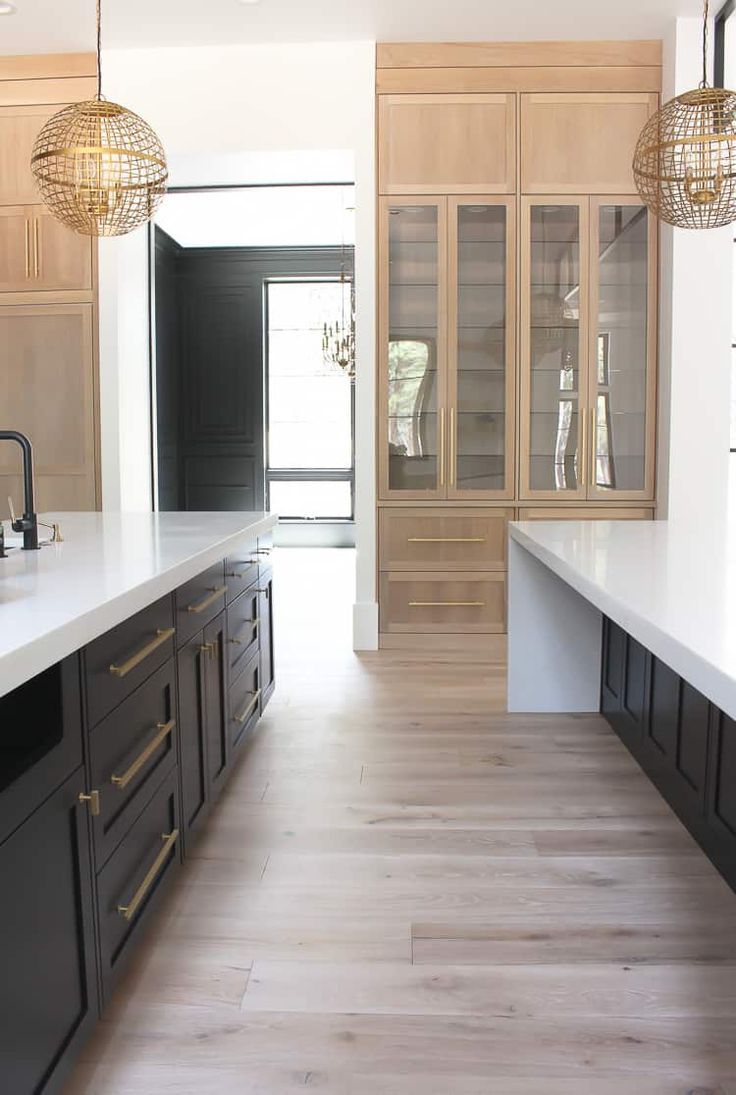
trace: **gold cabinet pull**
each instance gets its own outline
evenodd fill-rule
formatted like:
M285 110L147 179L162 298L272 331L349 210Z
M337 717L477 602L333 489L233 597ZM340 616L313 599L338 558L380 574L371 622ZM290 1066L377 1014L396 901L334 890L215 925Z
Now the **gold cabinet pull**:
M243 625L254 628L258 627L260 623L260 617L256 617L248 621L243 621ZM250 645L250 642L246 643L242 640L234 637L228 639L228 642L233 645L241 646L246 645Z
M455 408L451 407L449 413L450 417L449 428L449 484L451 487L455 485L456 475L456 468L457 440L455 428Z
M260 688L249 694L253 697L245 709L241 714L233 716L233 721L241 724L245 723L252 713L258 702L261 692Z
M175 721L171 720L165 723L157 723L155 735L122 775L113 774L110 781L121 790L125 789L159 746L173 730L175 726Z
M33 220L34 232L34 276L39 279L40 273L40 244L39 221L37 217Z
M580 407L578 409L578 419L580 431L579 448L578 470L579 486L586 486L587 446L587 422L585 414Z
M457 607L461 606L470 607L484 607L486 602L480 601L408 601L409 607Z
M31 238L31 222L28 216L25 220L25 274L27 280L31 278L30 260Z
M271 548L265 548L261 549L255 549L254 554L259 555L269 555L273 552Z
M225 577L242 580L250 567L257 565L257 560L250 560L241 564L235 564L244 566L247 569L239 573L236 571L230 571L225 573Z
M439 475L439 480L440 486L444 486L445 480L445 431L444 408L440 408L439 414L440 416L440 436Z
M597 450L597 414L596 407L592 406L590 414L591 420L590 449L590 455L591 459L590 468L590 472L591 476L590 481L591 486L595 487L597 478L596 470Z
M89 804L90 812L93 817L99 816L101 811L100 802L100 794L98 790L92 790L89 794L80 792L78 796L78 800L81 804L88 802Z
M487 539L484 537L407 537L407 543L484 543Z
M188 605L186 609L187 613L199 614L207 608L226 592L227 587L224 585L209 590L207 595L200 601L192 605Z
M176 843L179 836L179 830L175 829L170 833L161 834L163 845L140 885L127 905L117 905L117 912L127 921L132 919L160 871L169 853Z
M175 633L174 627L163 629L157 629L155 638L148 643L126 661L119 665L114 663L109 666L109 671L112 675L123 678L143 661L171 638Z

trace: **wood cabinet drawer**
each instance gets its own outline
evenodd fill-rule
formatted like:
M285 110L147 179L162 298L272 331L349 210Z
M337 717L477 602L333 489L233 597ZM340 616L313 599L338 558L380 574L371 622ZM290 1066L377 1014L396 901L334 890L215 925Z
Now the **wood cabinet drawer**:
M88 645L84 652L84 671L89 723L92 727L115 707L174 653L174 628L171 596L167 595Z
M203 628L205 624L224 609L226 588L223 562L219 562L208 569L178 589L175 596L176 610L177 645L180 646Z
M618 508L575 507L571 508L539 507L521 507L519 511L519 521L535 520L653 520L653 510L646 508L638 508L634 507Z
M501 633L505 631L506 609L506 574L501 572L475 573L410 573L395 572L381 574L380 589L380 631L386 632L441 633Z
M251 537L243 540L236 550L225 559L225 579L227 587L226 599L228 604L258 580L258 542L256 537Z
M504 570L506 566L507 523L514 518L514 509L501 508L489 510L473 509L440 510L427 508L385 509L380 510L380 569L386 571Z
M228 703L228 719L230 731L230 744L232 749L236 749L248 738L260 715L260 668L258 651L229 690Z
M180 863L178 781L177 770L172 770L97 878L97 892L103 1001L107 1001L130 953L164 887Z
M100 814L94 818L94 832L96 863L99 870L118 844L150 795L152 789L177 762L177 746L175 672L173 659L162 667L101 722L90 735L89 746L92 787L100 791Z
M259 586L255 585L227 607L227 650L229 681L233 683L259 649Z

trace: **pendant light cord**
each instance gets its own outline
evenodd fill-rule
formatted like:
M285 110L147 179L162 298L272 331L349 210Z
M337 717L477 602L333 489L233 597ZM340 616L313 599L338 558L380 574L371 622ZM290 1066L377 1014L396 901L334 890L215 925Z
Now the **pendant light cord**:
M703 64L702 73L702 78L700 87L704 88L708 86L707 73L708 47L708 32L709 10L709 0L704 0L703 31L702 64Z
M101 101L102 95L101 91L102 83L101 39L101 0L96 0L96 27L97 35L96 42L97 64L97 99Z

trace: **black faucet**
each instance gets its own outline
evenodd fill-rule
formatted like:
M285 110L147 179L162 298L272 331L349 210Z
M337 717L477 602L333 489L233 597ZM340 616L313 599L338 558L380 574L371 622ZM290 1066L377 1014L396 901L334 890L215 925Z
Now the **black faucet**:
M35 550L39 549L37 516L34 509L34 486L33 453L31 443L27 436L17 431L7 430L0 430L0 440L9 440L17 442L21 447L23 456L24 502L24 512L22 518L12 519L12 531L23 533L23 550Z

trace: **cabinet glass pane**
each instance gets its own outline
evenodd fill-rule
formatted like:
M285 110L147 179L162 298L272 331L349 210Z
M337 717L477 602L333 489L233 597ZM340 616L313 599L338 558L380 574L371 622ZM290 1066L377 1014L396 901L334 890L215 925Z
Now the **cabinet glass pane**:
M394 490L433 490L438 485L438 313L438 208L433 206L397 206L389 209L389 336L388 359L388 443L389 489Z
M580 487L578 462L580 409L579 325L580 321L580 220L578 206L536 206L531 208L530 271L530 442L529 465L530 487L534 490L571 491Z
M648 215L646 209L637 205L605 205L599 211L598 299L594 304L597 314L595 377L597 387L594 405L596 416L595 441L595 487L614 490L643 490L645 486L648 279Z
M502 205L468 205L458 207L458 265L456 483L459 490L502 490L505 485L506 347L506 208Z

